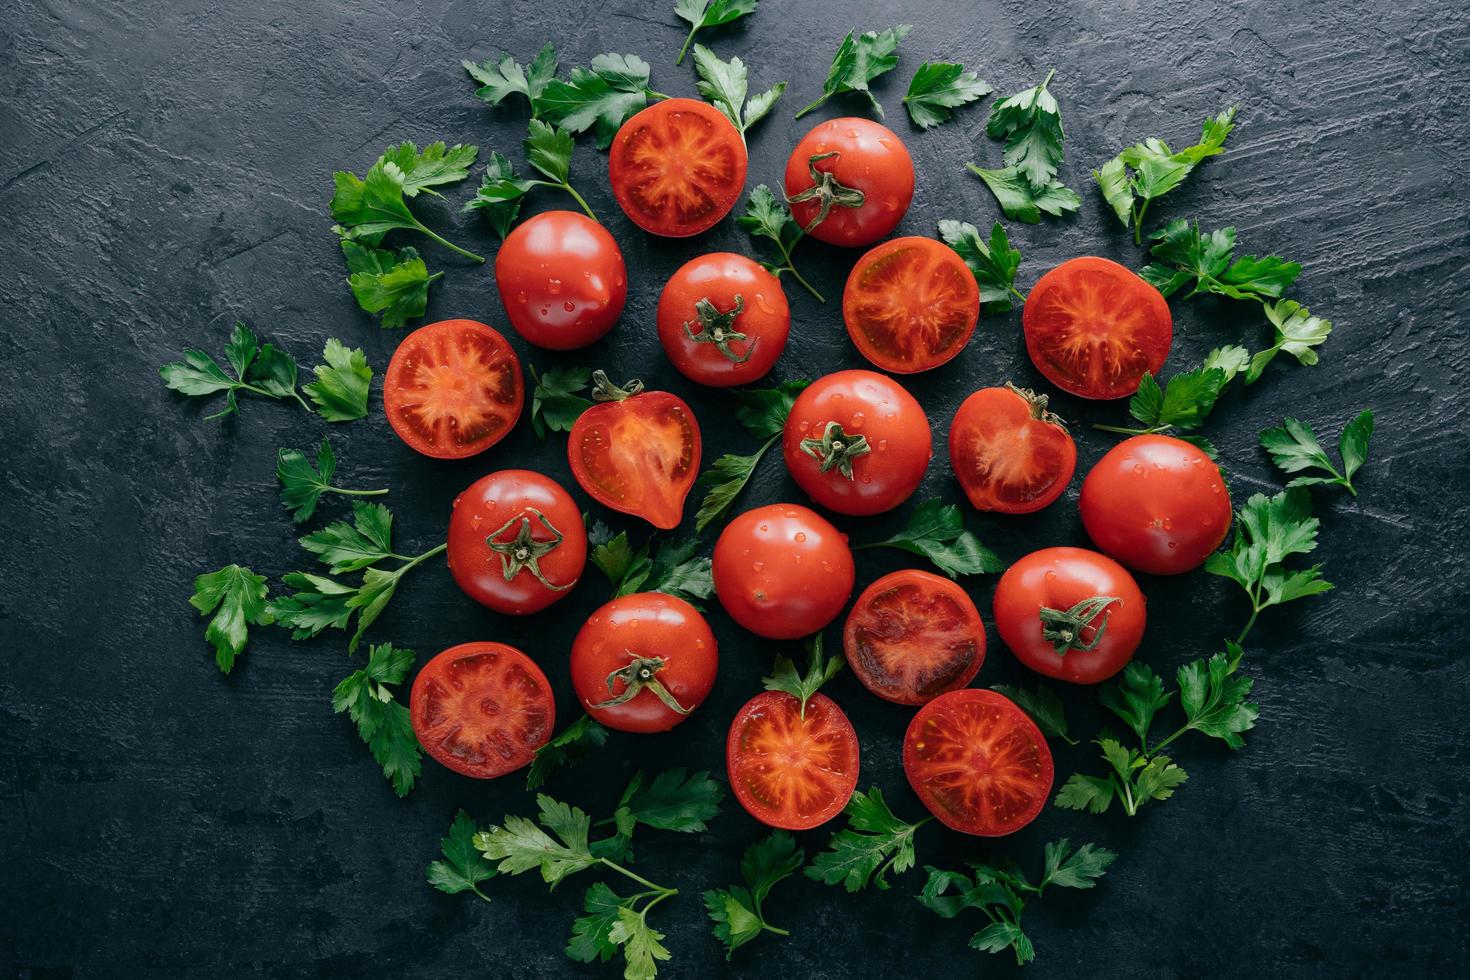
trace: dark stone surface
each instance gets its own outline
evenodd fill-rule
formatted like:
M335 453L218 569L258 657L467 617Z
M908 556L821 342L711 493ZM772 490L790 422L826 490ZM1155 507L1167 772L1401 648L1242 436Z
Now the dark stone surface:
M17 976L615 976L615 968L576 967L560 951L585 881L550 894L534 879L493 881L493 906L429 890L422 872L457 806L486 821L532 806L518 779L474 784L431 764L410 798L396 800L328 692L353 666L339 634L306 644L260 629L233 676L218 675L187 602L193 575L234 560L274 577L302 562L271 472L277 446L314 446L328 426L296 408L254 400L223 426L161 387L155 368L192 344L217 352L237 316L311 365L328 335L365 347L380 373L396 341L352 304L325 208L334 168L363 170L390 141L447 138L519 155L523 109L487 110L472 97L459 58L532 54L549 37L567 67L608 49L642 54L663 92L695 94L670 3L214 3L17 0L0 7L0 225L6 232L0 403L5 423L0 700L0 966ZM1064 258L1091 252L1142 265L1087 175L1123 144L1153 134L1184 141L1223 104L1242 106L1229 153L1210 162L1155 211L1239 228L1243 249L1302 260L1298 297L1337 326L1315 370L1280 362L1248 393L1234 387L1209 424L1237 498L1281 482L1255 443L1260 428L1296 413L1332 437L1363 406L1377 410L1379 430L1358 498L1316 491L1330 595L1265 614L1247 653L1262 717L1243 752L1181 744L1188 784L1134 820L1048 811L1027 831L993 845L926 828L921 863L1007 852L1034 869L1046 839L1099 841L1123 854L1099 890L1051 896L1026 922L1040 952L1032 976L1382 975L1444 973L1466 956L1467 670L1456 613L1466 594L1466 277L1470 270L1470 17L1462 3L1408 2L863 4L860 11L768 0L755 17L706 37L723 56L742 55L758 84L793 83L779 113L751 134L752 181L775 179L790 147L813 121L862 108L843 99L797 124L842 30L914 21L900 67L876 89L918 163L919 191L900 232L930 234L943 216L990 224L996 206L962 162L999 158L979 108L928 134L912 129L899 104L910 74L927 57L964 60L1006 94L1054 67L1068 135L1063 178L1084 195L1079 216L1009 231L1023 252L1022 287ZM732 972L831 977L1011 971L1009 962L964 948L976 921L941 922L916 904L917 871L886 892L851 897L804 879L778 887L769 912L796 935L742 949ZM727 420L728 397L683 383L658 351L651 320L660 285L683 259L706 249L752 249L730 220L696 241L653 240L624 220L600 177L605 158L583 140L574 177L623 246L633 282L626 314L607 342L564 358L516 346L530 363L597 363L681 393L704 421L707 457L752 446ZM417 458L389 432L376 395L369 420L330 428L346 481L389 487L402 541L426 548L440 539L453 495L491 468L531 465L572 486L560 438L539 443L525 424L485 457L445 466ZM576 712L563 667L573 631L606 594L595 573L556 610L521 622L498 617L463 598L442 565L415 572L371 634L429 654L463 640L497 637L524 647L549 670L566 719ZM721 767L725 727L779 647L746 636L713 606L723 669L710 701L672 737L619 737L592 763L552 781L551 792L602 813L635 767ZM684 891L660 916L678 977L725 972L696 892L736 880L738 853L760 830L733 802L707 835L646 835L638 869ZM1162 672L1213 650L1246 616L1232 584L1199 574L1143 581L1152 613L1143 656ZM1008 379L1036 385L1013 314L988 318L961 358L913 383L942 445L953 408L974 388ZM863 785L881 784L900 813L918 815L896 757L908 710L875 700L845 673L830 686L862 737ZM811 376L862 363L843 335L839 312L793 288L794 338L776 376ZM1172 372L1223 341L1262 345L1269 330L1250 308L1205 300L1177 303ZM1083 542L1074 484L1064 501L1029 519L970 515L981 538L1011 560L1040 545ZM469 315L505 327L489 274L429 245L425 256L447 274L434 290L429 318ZM493 253L489 228L455 213L463 188L415 207L453 240ZM835 297L855 254L804 243L801 260ZM740 503L802 499L773 457ZM1122 419L1125 408L1056 397L1055 408L1080 423ZM1029 680L994 637L981 683ZM919 495L960 500L942 452ZM1076 732L1101 722L1091 691L1067 691ZM906 562L896 554L863 553L858 586ZM866 539L898 526L903 514L839 524ZM1079 423L1083 468L1113 442ZM1086 747L1058 752L1059 776L1096 761ZM993 578L966 582L988 619Z

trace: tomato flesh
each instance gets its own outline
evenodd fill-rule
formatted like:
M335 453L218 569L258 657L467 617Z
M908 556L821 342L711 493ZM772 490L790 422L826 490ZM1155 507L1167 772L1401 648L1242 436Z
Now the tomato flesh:
M938 367L958 355L973 334L979 315L979 293L975 279L960 257L945 244L923 237L905 237L887 241L866 253L853 269L847 281L843 301L843 315L850 337L863 355L880 368L895 373L913 373Z
M749 160L740 134L725 116L706 102L674 97L649 106L625 122L614 139L609 156L609 180L617 201L631 220L646 231L663 236L684 237L707 230L729 213L744 185Z
M735 715L727 740L727 771L734 794L746 811L768 826L791 830L808 830L826 822L842 811L856 787L859 774L859 750L855 731L840 706L819 692L807 701L804 718L797 698L783 692L766 691L753 698Z
M684 401L666 392L645 392L619 401L593 405L574 424L567 443L571 468L579 484L599 502L615 510L639 516L661 529L673 529L682 519L683 506L697 475L701 454L701 436L692 411Z
M554 728L555 708L550 686L542 670L520 650L498 642L474 642L448 648L429 661L415 678L410 697L410 717L414 733L428 754L453 771L476 778L494 778L528 765L537 749L549 739Z
M1062 423L1044 411L1044 399L1007 388L985 388L969 396L957 412L950 428L950 454L954 471L972 505L981 510L1015 514L1036 512L1054 502L1065 490L1076 470L1076 445Z
M948 691L963 688L973 680L984 661L986 644L984 626L975 605L962 588L950 580L919 570L903 570L879 578L861 594L849 615L843 632L846 657L858 679L874 694L900 704L921 705Z
M470 320L449 320L427 325L406 336L394 353L384 378L385 410L392 428L406 444L421 454L442 459L459 459L479 453L503 439L519 418L525 397L519 360L503 336L488 325Z

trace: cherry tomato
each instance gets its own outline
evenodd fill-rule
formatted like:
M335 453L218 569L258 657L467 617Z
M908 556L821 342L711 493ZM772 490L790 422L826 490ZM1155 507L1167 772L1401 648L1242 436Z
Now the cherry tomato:
M896 571L875 581L860 595L848 617L844 631L844 650L854 673L869 690L883 698L900 704L921 705L944 693L966 687L975 678L984 660L986 647L985 627L971 598L956 582L921 570Z
M920 484L933 453L930 426L921 406L902 386L887 376L864 370L847 370L827 375L810 384L795 400L783 432L783 455L792 477L818 504L847 515L869 515L892 509L908 498Z
M609 180L615 197L629 219L649 233L672 237L686 237L708 230L731 211L744 186L749 161L743 137L726 116L707 102L685 98L668 98L647 107L622 124L609 150Z
M979 316L979 293L977 283L962 259L946 245L930 238L904 237L882 243L865 254L851 270L843 295L843 316L849 335L863 356L884 370L902 375L936 368L954 358L970 340Z
M485 324L470 320L446 320L422 326L405 337L393 354L384 378L385 415L397 435L416 452L438 459L460 459L489 449L509 432L520 416L525 396L520 361L501 333Z
M496 286L513 328L530 344L554 350L568 350L588 346L608 333L619 318L627 298L627 274L622 254L611 234L602 225L578 212L550 211L532 216L511 231L501 246L495 261Z
M1065 490L1076 470L1076 446L1061 419L1046 410L1047 398L1009 385L979 390L964 400L950 425L950 458L956 475L971 504L978 509L1013 514L1033 513L1053 503Z
M455 581L468 596L497 612L516 615L537 612L568 594L583 572L587 550L585 525L579 507L561 486L546 476L526 470L503 470L481 478L455 499L448 532L448 562Z
M813 510L795 504L774 504L749 510L733 519L718 538L713 554L713 576L716 592L725 610L738 624L759 635L775 639L792 639L810 635L833 621L850 596L855 580L855 565L845 536Z
M718 659L716 639L704 617L689 602L663 593L647 592L617 597L594 612L574 639L570 663L571 680L581 704L596 721L618 730L643 733L666 731L684 720L708 696L716 676Z
M1072 394L1091 399L1114 399L1136 392L1143 373L1156 373L1164 364L1172 342L1172 317L1166 300L1158 290L1125 267L1106 259L1088 256L1068 260L1040 277L1025 301L1022 317L1027 349L1033 363L1049 381Z
M915 715L907 729L903 749L904 770L913 789L933 815L952 830L979 836L996 837L1016 832L1036 818L1046 804L1054 779L1054 761L1040 729L1019 707L999 693L982 689L963 689L944 694L927 703Z
M570 465L576 480L589 495L611 509L641 517L661 529L673 529L682 519L683 504L697 476L701 455L701 433L692 411L682 399L665 392L645 392L640 381L620 388L610 383L603 371L594 372L594 397L600 402L586 410L573 425L568 442Z
M781 691L765 691L744 704L732 722L727 739L727 772L734 795L747 812L768 826L790 830L809 830L826 822L841 812L851 797L859 778L859 746L853 726L839 706L820 692L811 696L802 715L798 698Z
M1083 483L1080 498L1081 517L1088 534L1100 550L1133 570L1162 575L1180 574L1199 566L1223 542L1231 522L1232 512L1229 494L1217 465L1197 447L1182 440L1159 434L1132 437L1118 444L1093 466Z
M1029 554L1011 566L1000 579L993 598L993 612L1000 637L1023 664L1044 675L1074 683L1094 684L1112 677L1128 663L1142 639L1146 618L1145 598L1130 574L1120 564L1094 551L1070 547L1050 547Z
M700 256L684 264L665 285L657 310L658 337L669 359L682 374L699 384L721 387L750 383L764 376L780 357L789 337L790 317L788 302L777 278L749 258L734 253L722 252Z
M789 157L783 181L794 221L815 239L834 245L856 247L869 245L888 236L904 217L914 194L915 178L912 160L901 138L881 124L862 118L845 116L819 124L804 136Z
M504 775L529 764L536 750L548 741L554 729L555 707L550 683L536 663L518 649L498 642L470 642L446 649L429 661L417 675L410 691L410 720L415 736L428 754L449 769L466 776L488 779Z

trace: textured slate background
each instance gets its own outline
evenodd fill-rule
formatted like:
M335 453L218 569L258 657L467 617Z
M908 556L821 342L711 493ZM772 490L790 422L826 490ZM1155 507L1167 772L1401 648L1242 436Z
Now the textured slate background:
M328 426L292 406L247 400L243 418L219 424L163 388L154 370L189 344L217 352L237 316L311 365L328 335L365 347L380 372L396 342L352 304L325 208L334 168L364 169L390 141L447 138L518 155L524 110L481 107L457 63L462 56L529 55L552 38L566 67L613 48L645 56L660 91L694 95L692 68L672 66L682 34L667 3L241 3L8 0L0 51L0 225L6 232L0 401L5 422L0 697L0 966L17 976L613 976L570 964L559 951L585 881L549 895L536 880L493 881L494 905L431 892L422 873L457 806L487 821L531 806L517 779L474 784L431 764L410 799L395 799L328 693L353 666L338 635L302 645L261 629L231 678L218 675L187 600L193 575L234 560L275 576L301 562L271 471L277 446L314 446ZM927 57L963 60L1007 94L1054 68L1069 139L1062 177L1085 197L1076 218L1009 230L1024 254L1020 285L1076 253L1143 262L1096 194L1087 173L1126 143L1152 134L1187 142L1207 114L1241 104L1231 145L1150 215L1238 225L1244 251L1278 252L1305 264L1296 296L1337 325L1318 369L1279 363L1249 392L1232 389L1209 424L1236 496L1279 486L1255 433L1293 412L1331 436L1366 405L1380 425L1358 499L1317 491L1330 596L1266 614L1247 652L1262 719L1238 755L1197 741L1179 746L1190 783L1134 820L1054 811L997 847L926 828L921 863L1005 850L1034 869L1043 842L1064 833L1123 853L1099 890L1051 896L1025 923L1040 952L1032 976L1144 972L1156 976L1428 973L1466 956L1467 681L1457 614L1466 594L1466 276L1470 269L1470 14L1438 2L990 4L872 2L852 7L767 0L756 17L703 39L749 62L755 83L792 82L781 111L751 134L752 180L773 180L806 125L861 106L842 100L796 124L843 30L915 22L900 68L876 87L919 167L918 194L900 233L930 234L942 216L990 224L998 211L962 162L999 159L980 108L929 134L912 129L899 104L911 73ZM835 977L1013 969L964 946L977 921L941 922L912 901L921 873L855 899L803 879L777 888L769 913L796 935L742 949L731 972ZM707 457L754 447L726 423L728 398L683 383L658 352L651 317L663 279L699 250L752 248L729 220L695 242L652 240L623 219L601 179L604 157L583 140L574 177L623 246L633 282L626 314L607 342L564 358L518 348L531 363L596 363L681 393L703 418ZM390 487L402 542L427 548L441 539L451 498L491 468L528 464L571 484L560 440L538 443L526 424L486 456L453 465L419 459L390 434L375 393L371 419L331 428L346 482ZM524 647L548 668L567 720L576 713L562 667L573 631L606 594L595 573L555 612L511 622L470 603L440 565L415 572L371 635L430 653L465 640L496 637ZM720 767L725 726L774 655L713 607L723 666L713 697L674 737L622 738L550 791L604 812L635 767ZM646 835L638 869L685 892L662 910L676 977L725 971L695 893L736 879L739 852L760 830L733 802L707 836ZM1143 656L1161 671L1211 651L1246 615L1232 584L1201 574L1144 582L1152 615ZM952 410L974 388L1008 379L1037 385L1013 314L988 318L960 359L914 383L942 447ZM908 710L877 701L845 674L830 686L861 733L864 785L881 784L901 814L919 814L896 757ZM778 378L863 365L844 337L838 311L793 288L794 336ZM1221 342L1266 343L1269 328L1250 308L1206 300L1177 303L1172 372ZM971 527L1008 559L1044 545L1083 542L1074 486L1062 502L1029 519L971 515ZM434 289L430 317L472 316L505 326L489 274L429 245L425 256L447 275ZM456 212L463 188L414 206L451 239L493 253L493 233ZM835 297L855 254L803 243L801 262ZM741 504L801 498L773 457ZM1056 397L1057 410L1080 423L1122 419L1125 408ZM981 683L1029 681L994 637ZM920 495L961 499L941 452ZM1076 732L1101 721L1089 690L1067 692ZM839 523L861 541L888 533L904 515ZM864 552L858 586L905 562L896 554ZM1084 469L1113 440L1077 426ZM1058 774L1096 763L1091 749L1061 750ZM966 582L987 618L993 579Z

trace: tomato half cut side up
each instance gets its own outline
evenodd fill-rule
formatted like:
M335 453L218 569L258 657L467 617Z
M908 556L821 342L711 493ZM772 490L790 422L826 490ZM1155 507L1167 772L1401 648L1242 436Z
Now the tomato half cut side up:
M902 570L879 578L861 594L848 617L844 630L844 652L855 675L871 692L887 700L906 705L921 705L944 693L966 687L975 677L984 661L986 646L984 626L977 608L963 589L953 581L921 570Z
M1012 833L1032 822L1046 805L1054 779L1054 762L1044 737L1033 721L1014 703L996 692L980 689L963 689L939 696L918 711L907 728L903 749L904 770L913 789L937 820L958 832L994 838Z
M489 325L471 320L445 320L421 327L407 336L395 350L384 377L385 414L395 432L412 450L437 459L461 459L480 453L506 437L518 419L524 403L524 386L519 359L504 337Z
M650 233L671 237L687 237L709 229L731 211L744 186L749 158L741 134L725 116L706 102L684 98L669 98L642 110L622 124L609 150L609 179L615 198L631 221Z
M526 654L509 645L493 642L472 642L449 648L432 658L416 676L410 695L410 720L416 736L428 755L455 772L475 778L495 778L529 765L537 749L548 741L555 727L555 707L551 687L544 673Z
M1077 455L1075 442L1060 419L1046 409L1047 397L1009 385L978 390L963 402L950 425L950 456L954 472L972 505L980 510L1012 514L1033 513L1053 503L1065 490L1075 473Z
M978 320L980 300L976 280L959 256L944 243L921 237L903 237L882 243L865 254L850 273L843 296L843 316L849 335L860 352L872 363L891 373L914 373L938 367L958 355L971 338Z
M732 722L727 741L727 769L733 793L748 813L768 826L795 831L816 828L841 812L851 797L859 778L859 749L855 731L840 706L820 693L812 694L802 717L799 700L785 692L765 691L747 702Z

